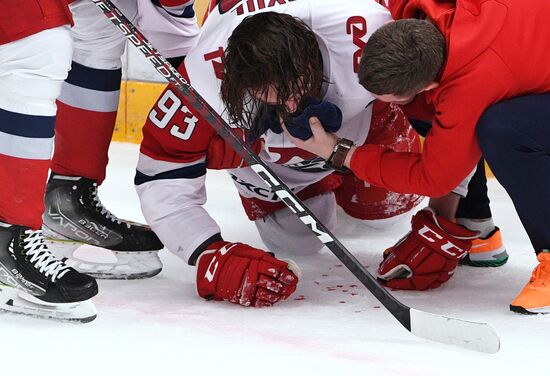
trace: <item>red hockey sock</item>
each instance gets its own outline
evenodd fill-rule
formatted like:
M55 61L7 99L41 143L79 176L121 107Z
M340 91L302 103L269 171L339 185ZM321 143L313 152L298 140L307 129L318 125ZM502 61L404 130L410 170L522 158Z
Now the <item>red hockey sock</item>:
M62 175L87 177L100 183L104 180L106 168L108 161L108 150L114 129L118 106L120 87L121 69L109 70L95 69L73 62L72 68L67 79L64 84L62 92L57 102L58 107L56 127L55 148L55 153L52 160L52 171Z

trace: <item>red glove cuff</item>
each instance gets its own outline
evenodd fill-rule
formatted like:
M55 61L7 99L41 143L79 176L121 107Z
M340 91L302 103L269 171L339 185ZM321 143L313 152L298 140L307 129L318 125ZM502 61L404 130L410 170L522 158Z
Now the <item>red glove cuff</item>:
M208 150L206 156L207 168L212 169L228 169L246 167L247 165L239 154L219 135L215 135L211 140L208 146ZM262 150L262 139L259 139L249 145L253 152L257 154Z
M418 238L423 243L431 249L439 253L446 258L461 259L470 250L472 240L477 237L477 232L471 231L460 225L451 222L436 216L432 209L428 208L418 212L413 218L412 223L412 234Z
M465 255L471 247L471 242L478 234L461 226L437 217L431 209L427 208L417 213L411 220L412 226L411 232L386 252L386 256L380 265L378 271L381 280L386 286L397 289L422 290L434 288L439 286L450 278L458 264L458 260Z
M216 291L216 287L219 276L218 269L228 256L232 246L236 246L238 244L225 241L218 241L211 244L198 258L196 263L197 267L197 291L198 295L208 300L213 299ZM198 281L200 277L203 281Z

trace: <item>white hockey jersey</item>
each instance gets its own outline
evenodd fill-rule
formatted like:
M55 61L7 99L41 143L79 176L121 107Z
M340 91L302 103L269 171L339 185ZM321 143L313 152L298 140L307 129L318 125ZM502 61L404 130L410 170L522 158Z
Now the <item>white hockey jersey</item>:
M225 117L224 106L220 96L221 59L229 37L236 26L247 16L268 11L291 14L306 23L316 35L323 61L324 73L328 83L324 89L324 100L336 104L343 112L342 126L336 135L352 140L357 144L363 144L368 134L374 97L360 85L356 74L362 50L369 36L391 18L389 12L375 0L267 0L223 1L217 3L204 24L200 38L185 60L185 69L193 86L221 116ZM168 87L151 111L146 125L136 177L136 186L145 217L167 248L187 261L193 262L193 253L203 242L221 230L202 206L206 201L204 185L206 170L206 152L209 141L214 134L210 127L187 107L176 91ZM325 162L296 148L284 133L277 134L269 130L262 136L265 142L259 157L294 191L298 192L329 175L333 171L324 167ZM278 201L277 195L248 167L229 170L240 195L267 201ZM227 239L232 241L231 234L225 234Z

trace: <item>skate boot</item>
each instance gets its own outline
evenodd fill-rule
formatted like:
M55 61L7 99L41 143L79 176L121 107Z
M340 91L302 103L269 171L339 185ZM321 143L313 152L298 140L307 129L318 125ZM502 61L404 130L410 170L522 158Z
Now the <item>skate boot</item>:
M117 218L105 208L99 199L96 182L86 178L62 176L52 173L46 188L44 221L43 230L52 251L57 256L67 260L68 264L79 270L97 278L116 279L132 279L152 277L161 271L162 265L157 253L164 246L149 227Z
M550 313L550 251L542 251L537 257L539 264L533 271L530 280L510 305L510 310L514 312L526 314L531 314Z
M40 317L71 321L89 322L95 318L97 313L93 303L89 300L98 293L98 287L95 279L85 274L80 273L56 258L48 249L41 230L34 231L26 227L7 224L0 221L0 310Z
M506 264L509 256L503 244L500 228L496 227L487 237L474 239L472 243L472 248L464 258L460 262L461 265L466 265L478 267L498 267Z

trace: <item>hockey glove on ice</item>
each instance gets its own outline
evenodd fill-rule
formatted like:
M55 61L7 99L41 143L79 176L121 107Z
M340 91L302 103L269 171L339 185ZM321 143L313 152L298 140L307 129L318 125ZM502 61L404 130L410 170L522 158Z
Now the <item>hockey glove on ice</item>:
M218 241L209 246L207 250L200 256L197 262L197 287L198 295L208 300L222 300L241 305L257 307L270 306L281 300L287 299L296 289L300 272L296 264L292 261L282 261L263 251L242 243L231 243L224 241Z
M477 233L469 230L459 225L436 216L432 209L427 208L418 212L411 220L412 230L394 246L386 250L384 258L378 269L379 279L385 286L395 289L414 290L424 290L438 287L445 282L450 279L459 261L470 250L473 239L477 237Z

